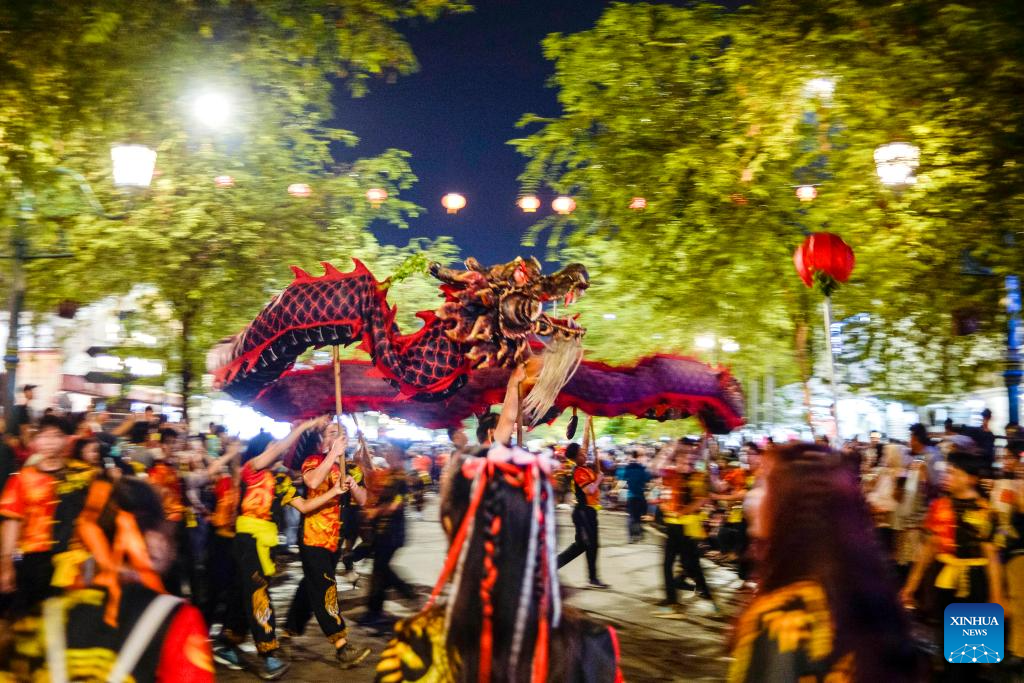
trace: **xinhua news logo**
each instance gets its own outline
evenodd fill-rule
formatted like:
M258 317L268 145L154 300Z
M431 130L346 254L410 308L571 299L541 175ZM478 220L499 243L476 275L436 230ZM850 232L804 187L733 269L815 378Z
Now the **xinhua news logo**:
M999 663L1004 657L1004 612L1001 605L990 603L960 603L946 606L944 618L944 656L949 663Z

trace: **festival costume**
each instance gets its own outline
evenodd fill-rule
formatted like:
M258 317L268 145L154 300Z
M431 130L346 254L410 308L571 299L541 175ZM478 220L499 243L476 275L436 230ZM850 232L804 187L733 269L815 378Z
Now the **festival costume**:
M368 478L368 488L374 500L374 507L381 508L391 505L398 505L395 511L377 514L371 521L373 542L372 549L373 565L367 611L372 614L382 613L387 590L393 588L407 598L415 597L415 590L401 578L390 565L392 558L405 543L405 502L408 496L407 482L404 471L389 469L372 471Z
M558 555L558 567L560 568L582 554L586 555L589 582L598 583L597 560L599 546L597 510L601 509L599 489L592 494L583 490L595 482L597 475L588 467L576 465L573 470L572 477L576 505L571 516L575 527L575 541Z
M699 540L705 538L700 515L696 513L683 514L684 509L698 499L706 495L706 487L702 476L698 473L682 474L673 469L668 469L662 472L663 488L669 492L669 497L660 504L666 535L663 558L663 576L667 603L677 603L677 589L674 573L674 565L677 558L682 562L686 575L694 581L698 591L707 592L708 588L700 563Z
M299 548L303 574L295 593L286 620L286 628L293 633L302 634L311 615L315 616L328 641L334 643L347 637L346 623L340 611L335 573L341 550L340 540L341 530L341 501L335 498L320 509L303 515L302 538ZM341 477L341 467L335 463L319 486L308 491L308 498L313 499L327 492L339 482ZM301 469L304 476L321 465L325 456L321 453L306 457Z
M224 473L219 477L214 485L215 506L209 521L213 532L208 537L207 569L210 591L204 616L211 624L219 621L222 625L221 636L225 641L236 644L243 641L247 627L239 576L233 549L236 521L239 503L239 489L231 474Z
M802 683L850 683L854 682L855 664L853 653L838 653L834 651L834 626L826 594L821 585L812 581L802 581L759 595L750 605L739 619L733 651L734 660L730 668L728 679L729 683L761 683L765 681L798 681Z
M298 496L289 476L275 473L269 469L255 470L250 462L242 466L240 486L240 515L236 521L236 534L234 540L234 552L240 578L246 617L259 655L269 655L279 649L275 628L275 616L269 593L269 577L277 571L269 552L277 543L277 527L273 520L275 511L291 503Z
M21 527L17 548L23 557L16 564L16 586L13 608L16 613L23 612L55 592L52 582L55 572L55 566L73 558L69 553L75 523L85 504L88 488L97 471L91 466L72 459L59 472L45 472L34 466L26 466L9 478L0 498L0 518L21 520Z

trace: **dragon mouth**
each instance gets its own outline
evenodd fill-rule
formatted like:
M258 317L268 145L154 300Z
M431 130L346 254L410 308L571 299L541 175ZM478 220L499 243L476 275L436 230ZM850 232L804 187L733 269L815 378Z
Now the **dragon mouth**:
M579 313L562 317L558 317L542 312L537 321L539 336L560 336L566 338L581 338L587 331L578 323ZM566 293L557 299L567 308L581 299L588 285L586 281L571 285ZM546 297L544 301L555 301L550 297Z

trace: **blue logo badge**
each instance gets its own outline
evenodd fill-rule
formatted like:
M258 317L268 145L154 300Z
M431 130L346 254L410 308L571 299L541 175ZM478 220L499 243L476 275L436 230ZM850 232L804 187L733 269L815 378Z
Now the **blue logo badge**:
M990 603L956 603L946 606L944 617L944 656L947 661L953 663L998 663L1005 657L1004 644L1004 611L1001 605Z

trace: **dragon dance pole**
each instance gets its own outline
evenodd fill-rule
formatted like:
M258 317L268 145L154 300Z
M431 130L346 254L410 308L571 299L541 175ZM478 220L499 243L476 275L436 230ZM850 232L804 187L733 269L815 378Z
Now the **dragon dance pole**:
M334 378L335 397L336 419L339 429L339 438L340 436L340 431L345 429L342 423L343 402L342 397L341 366L340 353L340 348L337 344L332 347L332 358ZM344 482L347 477L347 464L343 453L341 457L341 469L342 481Z

